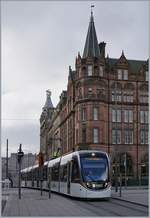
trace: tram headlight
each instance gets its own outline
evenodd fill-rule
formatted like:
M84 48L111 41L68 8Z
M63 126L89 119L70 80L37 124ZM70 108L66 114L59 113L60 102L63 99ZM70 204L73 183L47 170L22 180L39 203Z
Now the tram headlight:
M91 187L91 184L88 182L86 183L87 187Z
M92 188L95 188L97 186L94 184L92 184Z
M88 183L87 181L86 186L91 189L92 187L93 189L93 184L89 182Z
M106 183L105 181L104 187L106 188L108 185L107 181Z

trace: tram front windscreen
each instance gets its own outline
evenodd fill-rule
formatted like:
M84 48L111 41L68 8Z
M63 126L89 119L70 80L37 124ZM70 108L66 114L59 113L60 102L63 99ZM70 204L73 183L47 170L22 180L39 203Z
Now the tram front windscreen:
M81 162L81 166L83 178L84 182L95 182L106 181L108 177L108 162L106 158L107 157L82 157L80 158Z

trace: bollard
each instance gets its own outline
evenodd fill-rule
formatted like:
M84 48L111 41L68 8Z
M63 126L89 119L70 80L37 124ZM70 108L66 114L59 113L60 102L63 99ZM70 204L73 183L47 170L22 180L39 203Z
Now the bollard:
M42 179L40 182L40 186L41 196L43 195L42 188Z
M122 177L120 173L120 190L119 194L121 194L118 196L122 197Z
M49 200L51 197L51 171L50 169L49 178Z
M115 192L118 192L118 181L116 176L115 181Z
M51 182L49 182L49 200L51 197Z

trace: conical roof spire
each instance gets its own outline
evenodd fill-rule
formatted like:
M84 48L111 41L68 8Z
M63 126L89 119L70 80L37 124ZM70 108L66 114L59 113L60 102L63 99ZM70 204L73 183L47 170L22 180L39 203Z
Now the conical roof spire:
M94 5L91 5L91 14L90 21L88 29L87 38L86 36L86 41L83 54L83 58L92 57L98 57L100 56L100 52L98 43L96 33L94 22L93 11L92 12L92 7L94 7Z
M50 90L46 90L46 101L44 107L44 109L54 108L51 100L51 91Z

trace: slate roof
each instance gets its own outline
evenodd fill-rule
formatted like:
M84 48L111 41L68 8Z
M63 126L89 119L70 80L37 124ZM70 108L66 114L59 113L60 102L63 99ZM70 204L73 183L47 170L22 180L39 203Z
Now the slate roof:
M86 41L83 54L83 58L92 57L98 57L100 56L100 52L98 43L96 33L94 22L93 14L91 13L90 23L89 24L88 31L86 39Z
M133 73L138 73L142 66L146 64L147 62L148 61L140 60L127 60L129 64L129 67ZM113 58L109 58L108 62L109 64L110 69L112 67L114 67L118 60L118 59Z

